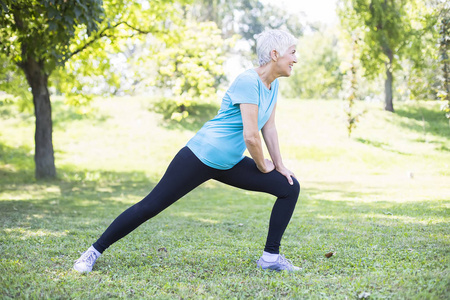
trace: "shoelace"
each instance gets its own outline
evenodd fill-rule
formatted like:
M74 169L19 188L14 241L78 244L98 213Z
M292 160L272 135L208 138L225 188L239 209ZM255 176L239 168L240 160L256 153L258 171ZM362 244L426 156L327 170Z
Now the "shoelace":
M76 261L79 262L85 262L90 265L92 265L95 261L97 258L97 256L95 252L91 251L87 251Z
M283 255L280 255L280 264L284 265L285 266L289 266L287 267L292 268L293 266L293 265L290 260L286 259Z

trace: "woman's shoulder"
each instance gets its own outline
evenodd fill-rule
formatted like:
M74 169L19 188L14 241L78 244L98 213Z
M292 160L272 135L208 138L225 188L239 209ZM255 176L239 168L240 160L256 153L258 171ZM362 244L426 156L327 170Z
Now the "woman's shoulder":
M227 92L230 93L246 91L247 92L250 90L257 90L258 82L258 75L255 70L249 69L239 74L234 80L229 88ZM254 86L254 89L248 88L251 87Z
M252 82L256 83L258 80L258 76L257 72L253 69L249 69L241 73L236 77L235 82L243 82L248 83Z

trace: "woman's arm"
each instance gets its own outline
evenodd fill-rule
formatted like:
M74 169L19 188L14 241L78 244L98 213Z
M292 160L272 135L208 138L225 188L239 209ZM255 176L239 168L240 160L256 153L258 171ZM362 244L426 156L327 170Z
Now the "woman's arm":
M263 137L268 150L274 164L278 172L279 172L287 178L288 182L292 185L293 181L291 177L295 177L294 173L287 169L283 164L280 150L279 146L278 135L275 123L275 118L276 104L269 119L264 126L262 130Z
M240 108L243 122L243 130L244 140L248 150L251 156L255 162L258 168L261 172L266 173L271 172L275 167L273 163L269 160L264 158L261 140L258 128L258 106L255 104L248 104L244 103L240 104Z

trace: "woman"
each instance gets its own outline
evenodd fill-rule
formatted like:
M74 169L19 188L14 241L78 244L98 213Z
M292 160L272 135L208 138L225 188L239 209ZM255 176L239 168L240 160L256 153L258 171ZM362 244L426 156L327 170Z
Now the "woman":
M263 269L295 271L300 269L292 264L279 253L280 241L293 213L300 190L300 186L293 173L284 166L280 152L275 124L275 112L278 89L278 77L287 77L291 75L293 65L297 62L295 51L297 41L291 34L280 30L269 30L257 36L257 51L260 67L246 71L239 75L225 94L219 111L216 117L206 123L199 131L174 158L161 180L143 200L126 210L116 218L101 236L75 263L74 269L80 272L90 272L97 258L112 244L128 234L144 222L156 215L205 181L212 179L243 189L268 193L277 197L271 214L267 239L263 253L256 265ZM264 158L262 144L259 131L261 131L272 161ZM242 156L246 148L249 152L252 158Z

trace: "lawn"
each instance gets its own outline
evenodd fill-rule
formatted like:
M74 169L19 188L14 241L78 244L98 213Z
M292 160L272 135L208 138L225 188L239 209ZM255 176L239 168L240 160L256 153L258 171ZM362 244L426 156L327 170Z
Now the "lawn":
M281 252L303 270L297 273L270 272L257 269L255 262L260 256L265 240L269 216L274 199L268 195L238 190L212 181L206 183L114 245L99 259L92 273L81 275L71 269L74 262L120 212L145 196L158 181L171 159L195 132L204 120L205 116L196 116L193 120L180 123L165 122L160 115L149 111L150 101L143 97L97 99L86 114L80 114L79 109L64 105L63 99L54 98L53 106L55 151L58 180L35 182L33 155L34 118L31 114L18 112L16 106L0 102L0 298L51 298L102 299L115 297L172 299L183 298L231 299L235 298L390 299L448 299L450 295L450 127L440 111L438 102L397 102L395 114L387 113L377 103L358 103L355 111L366 110L351 138L347 137L341 101L279 100L277 119L281 147L285 162L300 180L302 189L296 210L282 242ZM324 255L330 252L335 254L329 258Z

